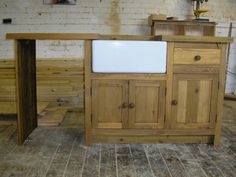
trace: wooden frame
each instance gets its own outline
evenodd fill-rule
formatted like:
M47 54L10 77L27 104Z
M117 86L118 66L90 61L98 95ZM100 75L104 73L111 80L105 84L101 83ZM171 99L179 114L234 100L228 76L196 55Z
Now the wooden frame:
M95 143L153 143L157 142L188 143L213 143L217 146L220 142L221 128L221 122L223 102L225 74L225 66L227 43L232 42L232 38L214 37L179 36L161 36L157 37L153 36L106 35L92 34L44 34L40 33L28 34L7 34L7 39L15 39L16 71L16 77L17 109L18 141L21 145L29 135L37 126L36 94L35 63L36 58L35 53L35 40L42 40L58 39L69 40L85 40L85 75L84 79L85 83L85 132L86 146ZM144 129L127 128L123 129L95 128L92 127L92 79L104 80L108 79L121 80L134 80L153 81L158 80L166 83L165 94L165 103L164 126L162 129ZM97 39L112 40L118 39L121 40L163 40L168 41L167 66L167 73L163 74L98 74L92 73L91 67L92 53L92 40L99 40ZM217 116L215 128L191 131L186 129L174 129L171 123L172 119L171 111L172 107L173 74L176 73L190 73L194 74L198 73L207 74L211 73L217 75L219 80L219 87L217 105ZM181 64L174 64L175 47L189 47L193 46L198 47L204 44L210 48L220 47L221 52L219 64L213 64L205 63L201 65Z

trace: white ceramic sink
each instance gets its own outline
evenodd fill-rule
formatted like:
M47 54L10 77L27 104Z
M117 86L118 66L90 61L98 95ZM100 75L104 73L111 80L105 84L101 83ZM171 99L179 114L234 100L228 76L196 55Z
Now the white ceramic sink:
M166 73L166 60L167 46L167 42L159 41L134 41L112 40L94 40L92 43L92 71L98 73Z

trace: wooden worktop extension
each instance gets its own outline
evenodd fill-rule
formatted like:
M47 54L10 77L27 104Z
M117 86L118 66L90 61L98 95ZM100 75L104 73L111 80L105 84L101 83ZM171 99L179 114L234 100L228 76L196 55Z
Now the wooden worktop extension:
M113 40L111 39L118 40L154 40L178 42L191 42L212 43L229 43L233 41L233 38L229 37L221 37L191 36L171 35L148 36L142 35L104 35L93 33L7 33L6 35L6 39L13 39L17 40L21 39L40 40L99 40L97 39L103 40L101 39L108 40Z
M41 40L96 40L100 39L109 40L115 39L113 40L125 40L123 39L130 40L153 40L154 38L154 36L150 36L132 35L104 35L93 33L7 33L6 35L6 39L22 39Z

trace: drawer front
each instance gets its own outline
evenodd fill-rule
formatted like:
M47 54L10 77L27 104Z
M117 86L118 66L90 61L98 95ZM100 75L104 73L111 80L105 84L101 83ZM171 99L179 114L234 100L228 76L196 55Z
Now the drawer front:
M205 49L187 48L175 48L174 51L174 64L197 64L195 65L202 64L216 65L220 64L221 49Z

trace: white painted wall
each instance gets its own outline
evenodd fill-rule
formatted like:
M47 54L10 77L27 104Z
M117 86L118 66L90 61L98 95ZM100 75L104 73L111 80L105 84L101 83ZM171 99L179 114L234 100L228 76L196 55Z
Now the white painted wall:
M77 5L73 6L43 5L43 0L0 0L0 21L4 18L12 18L14 22L10 25L4 25L0 22L0 59L13 59L13 41L5 41L5 33L16 32L53 32L57 33L64 32L98 33L105 34L119 33L120 34L134 34L141 35L150 34L150 29L147 24L147 17L152 13L161 13L168 14L168 16L176 16L180 19L184 19L187 17L192 16L192 0L106 0L77 0ZM229 23L233 21L233 36L236 36L236 0L210 0L206 5L205 3L206 8L209 8L210 12L205 15L213 21L218 22L217 33L218 36L228 36L228 31ZM37 41L37 58L76 58L80 59L83 58L83 45L82 41L54 41ZM236 43L231 45L229 69L232 73L236 73ZM236 74L228 74L226 92L236 92Z

